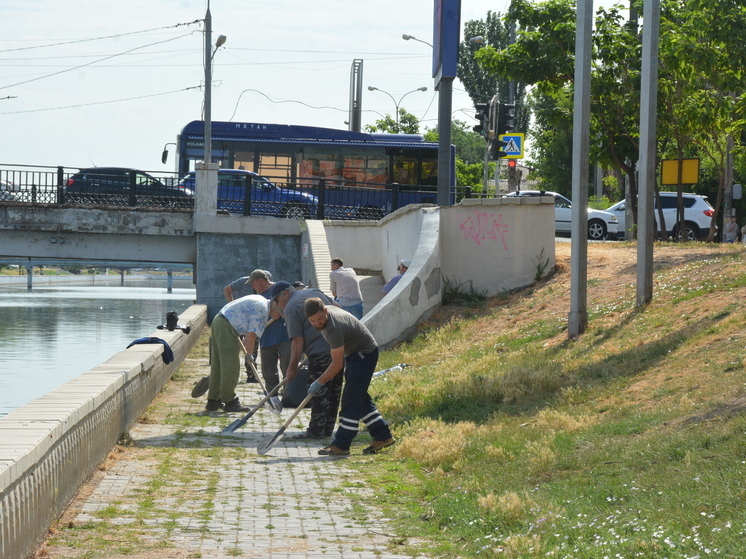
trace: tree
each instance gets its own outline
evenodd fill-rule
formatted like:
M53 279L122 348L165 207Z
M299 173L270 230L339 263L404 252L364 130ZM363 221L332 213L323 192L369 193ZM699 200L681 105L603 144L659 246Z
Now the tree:
M416 116L408 112L404 108L399 108L399 118L398 122L388 114L381 119L377 120L373 125L367 125L364 127L367 132L375 132L419 134L419 121Z
M469 20L464 25L464 36L466 40L460 46L457 75L474 103L482 103L489 102L496 94L500 102L510 102L510 94L511 78L505 75L492 73L481 66L475 57L477 52L483 48L502 49L511 44L511 37L510 22L504 23L499 12L488 11L485 20ZM530 119L530 110L525 103L526 93L526 88L524 83L519 80L514 83L514 93L512 101L516 106L515 117L515 130L528 131ZM468 40L475 37L483 37L483 42L479 43Z

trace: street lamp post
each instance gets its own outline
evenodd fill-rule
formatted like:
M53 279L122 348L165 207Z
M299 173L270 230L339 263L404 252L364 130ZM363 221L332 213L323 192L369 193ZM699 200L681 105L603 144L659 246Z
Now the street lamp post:
M215 45L215 50L212 49L212 25L210 9L208 4L205 20L205 62L204 66L205 78L204 107L204 163L212 163L211 142L211 94L212 72L212 62L217 49L224 44L227 39L226 35L219 35Z
M204 155L202 163L196 165L195 216L214 215L217 207L217 185L218 165L212 162L212 140L211 99L212 71L212 61L217 49L225 43L226 39L224 35L219 35L213 51L212 44L212 25L210 8L208 0L205 22L204 67L205 77L203 129L204 141ZM195 225L195 231L200 232L200 225Z
M395 117L397 132L400 132L400 127L399 110L401 103L406 96L412 93L419 91L426 92L428 88L424 86L408 92L404 94L400 97L398 102L391 94L386 91L376 87L372 86L368 86L368 91L379 91L386 94L391 98L395 105L396 110Z

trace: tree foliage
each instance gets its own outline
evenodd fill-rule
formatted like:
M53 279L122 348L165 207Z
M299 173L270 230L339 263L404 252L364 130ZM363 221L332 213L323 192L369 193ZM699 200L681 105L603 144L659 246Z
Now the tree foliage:
M399 107L399 117L398 121L388 114L371 125L364 126L366 132L380 132L396 134L398 133L411 134L418 134L420 123L416 116Z
M733 137L738 155L746 126L746 101L739 96L746 86L746 43L743 38L746 27L746 4L732 0L663 0L661 11L658 122L657 134L660 157L706 157L719 179L715 201L716 210L722 206L726 147L726 138ZM544 185L565 181L571 155L572 96L575 40L575 2L571 0L548 0L537 3L526 0L514 0L504 22L514 22L521 27L513 45L481 48L474 57L483 69L493 75L522 81L534 87L531 104L535 112L536 124L531 136L537 174ZM593 40L591 95L591 161L624 172L628 179L632 200L636 200L636 162L639 157L639 118L641 35L634 19L630 22L617 8L597 10ZM639 0L635 5L638 10L643 6Z

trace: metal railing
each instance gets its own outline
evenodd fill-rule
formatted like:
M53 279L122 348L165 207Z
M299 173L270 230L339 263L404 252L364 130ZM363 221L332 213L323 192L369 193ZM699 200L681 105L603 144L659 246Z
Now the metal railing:
M220 173L218 177L217 212L244 215L262 215L300 219L304 218L357 220L376 220L408 204L437 204L437 186L369 183L327 178L302 178L289 180L285 177L261 177L248 173L240 176ZM10 165L0 165L0 203L15 204L69 205L75 207L109 207L173 209L192 209L194 205L195 174L180 176L174 173L151 172L114 168L79 169L75 168ZM472 196L470 187L452 187L451 204Z

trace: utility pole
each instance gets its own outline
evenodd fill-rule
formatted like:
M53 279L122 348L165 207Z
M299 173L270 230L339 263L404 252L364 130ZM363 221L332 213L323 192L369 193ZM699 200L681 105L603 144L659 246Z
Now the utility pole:
M640 125L639 185L638 206L637 287L636 303L638 307L644 306L652 300L653 284L653 251L655 228L653 209L653 198L656 175L656 148L658 59L660 19L660 0L647 0L643 9L643 34L641 74Z
M572 193L571 252L571 307L568 319L568 337L576 338L587 329L587 257L588 243L587 236L588 178L590 130L590 85L591 73L593 0L577 0L574 88L573 128Z

